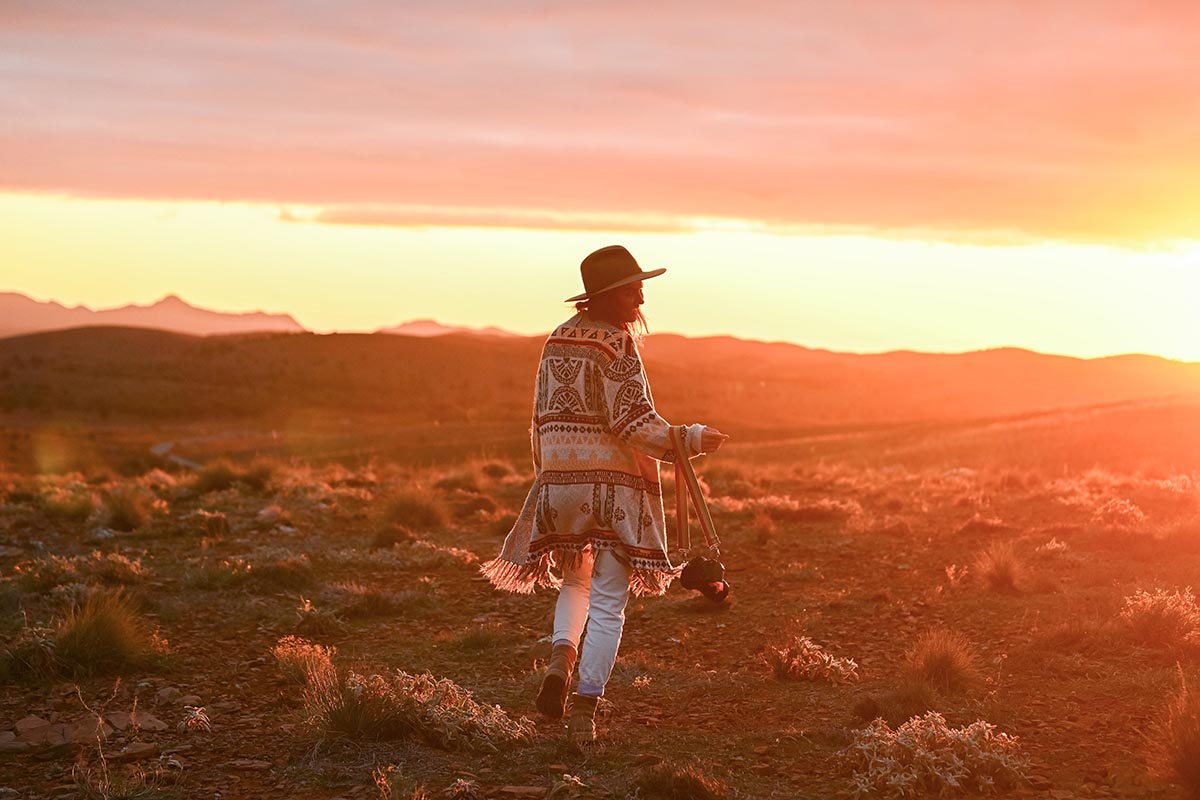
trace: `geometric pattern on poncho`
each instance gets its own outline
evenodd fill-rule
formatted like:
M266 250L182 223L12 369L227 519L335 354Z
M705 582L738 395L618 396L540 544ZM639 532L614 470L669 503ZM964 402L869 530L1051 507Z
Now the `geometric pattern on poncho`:
M521 513L505 541L500 556L484 565L482 571L496 587L520 593L532 592L539 586L560 586L553 568L578 561L586 550L608 549L629 567L631 590L639 595L664 593L677 572L667 556L659 462L674 459L668 423L655 412L647 379L635 341L627 332L579 313L555 329L545 342L537 374L531 430L535 478Z

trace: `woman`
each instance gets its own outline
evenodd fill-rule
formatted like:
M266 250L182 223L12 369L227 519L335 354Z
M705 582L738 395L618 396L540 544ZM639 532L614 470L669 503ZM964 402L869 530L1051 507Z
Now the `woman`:
M580 674L568 724L569 737L579 745L595 741L594 713L616 659L629 595L663 595L676 573L666 554L664 514L657 462L674 460L668 423L656 414L636 342L644 330L642 281L661 275L666 269L643 271L625 247L609 246L592 253L580 264L585 292L566 301L576 303L577 314L557 328L545 343L538 372L531 436L536 480L499 556L481 569L497 588L528 594L540 585L559 588L551 657L536 703L541 712L553 718L562 717L585 621L588 633L579 660ZM688 457L716 451L727 437L714 428L694 424L687 429ZM556 564L562 572L561 580L550 572Z

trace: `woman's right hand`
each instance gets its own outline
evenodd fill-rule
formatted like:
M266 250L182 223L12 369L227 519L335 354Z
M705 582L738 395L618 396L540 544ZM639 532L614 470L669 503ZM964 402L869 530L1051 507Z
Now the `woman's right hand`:
M722 433L714 427L706 426L701 438L701 453L709 453L717 451L729 436Z

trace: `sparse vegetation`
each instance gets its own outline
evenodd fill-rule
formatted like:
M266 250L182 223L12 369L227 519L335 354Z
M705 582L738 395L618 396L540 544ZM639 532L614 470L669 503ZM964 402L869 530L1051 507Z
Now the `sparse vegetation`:
M926 632L918 638L906 656L909 673L916 680L927 684L939 691L960 691L974 684L979 678L977 654L967 638L960 633L943 629Z
M855 796L929 797L969 792L990 793L1014 788L1024 782L1029 763L1016 738L996 731L993 725L981 720L961 728L950 727L938 712L929 712L905 723L894 730L883 720L877 720L855 734L853 743L842 752L843 762L851 773Z
M281 638L271 651L281 674L290 681L302 685L306 683L311 674L322 673L333 668L333 660L337 652L336 648L323 646L300 637L290 635Z
M139 487L116 487L105 494L104 500L105 514L104 520L107 527L117 531L133 531L145 525L150 517L150 499Z
M1126 598L1124 607L1120 613L1120 618L1128 627L1129 633L1136 641L1152 646L1166 647L1187 643L1200 645L1195 639L1200 628L1200 611L1190 586L1182 590L1172 591L1157 589L1152 592L1141 590Z
M310 722L323 732L344 734L355 738L378 740L417 738L443 748L495 749L504 744L532 740L536 732L533 724L525 718L514 719L498 707L478 704L470 693L448 679L438 679L428 674L412 675L399 670L388 676L350 672L343 676L333 667L323 667L310 673L304 695Z
M1155 765L1164 776L1178 783L1190 798L1200 798L1200 696L1192 693L1181 668L1179 674L1180 688L1170 702L1151 739L1154 749Z
M135 605L122 590L109 591L97 591L90 594L79 607L73 608L54 635L56 663L68 674L79 675L119 673L142 663L152 650L150 630Z
M409 486L395 491L382 501L381 517L386 524L397 524L421 531L441 531L449 524L450 516L444 502L436 493L418 486Z
M764 659L777 678L785 680L827 681L833 683L844 683L857 682L860 678L856 662L849 658L833 656L807 636L793 636L781 645L768 646L764 654Z
M636 776L632 787L640 798L648 800L725 800L729 795L728 787L722 782L704 774L701 768L693 764L677 765L667 762L662 762L644 767Z
M1005 540L993 544L983 551L975 560L974 573L991 590L1003 593L1018 593L1020 586L1024 573L1024 566L1013 545Z

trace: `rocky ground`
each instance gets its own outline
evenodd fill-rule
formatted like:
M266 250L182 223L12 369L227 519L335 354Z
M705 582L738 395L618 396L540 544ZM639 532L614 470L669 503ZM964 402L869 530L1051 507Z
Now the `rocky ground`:
M983 720L1016 739L1024 762L1010 797L1184 797L1183 791L1152 769L1161 735L1155 727L1183 676L1195 678L1198 654L1186 620L1177 635L1146 636L1121 614L1137 590L1183 591L1200 565L1199 495L1189 476L1120 475L1101 471L1057 477L1013 471L862 469L739 462L735 454L697 465L709 485L734 594L721 606L675 586L666 597L631 601L621 655L599 717L601 744L585 754L567 746L560 723L535 718L532 702L547 652L553 593L521 598L497 593L478 574L478 563L494 554L530 482L522 467L478 461L432 471L274 464L209 492L192 473L0 478L0 603L6 652L29 654L32 641L49 640L92 586L123 587L154 634L148 653L136 666L111 671L65 670L52 661L8 672L0 705L0 797L407 798L422 785L432 797L671 797L648 777L657 769L697 769L726 797L849 797L862 782L844 751L877 713L897 726L911 713L938 710L952 727ZM366 674L432 672L537 725L533 740L489 749L443 749L418 738L362 742L314 725L300 684L283 673L273 651L288 634L336 649L336 664ZM902 701L907 655L922 634L943 629L963 634L973 654L967 683ZM814 672L809 680L780 680L766 663L771 652L803 635L851 670ZM114 495L136 494L143 517L113 525Z

